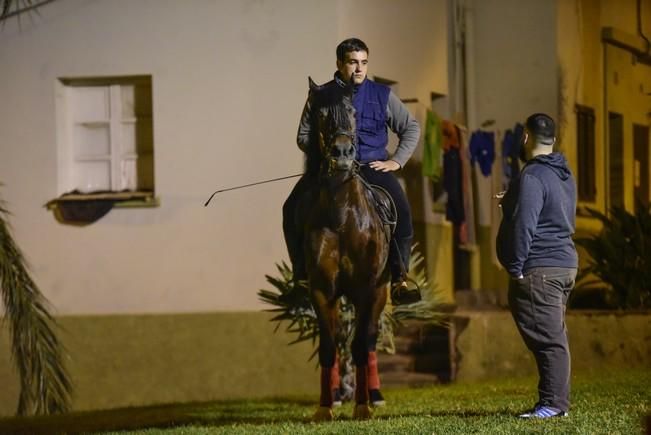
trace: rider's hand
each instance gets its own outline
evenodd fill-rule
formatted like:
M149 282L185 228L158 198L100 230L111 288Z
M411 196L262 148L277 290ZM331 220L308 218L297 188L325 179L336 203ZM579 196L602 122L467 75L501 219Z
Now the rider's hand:
M369 166L373 169L377 171L385 172L389 172L398 170L402 167L398 163L393 160L389 160L385 161L374 161L369 163Z

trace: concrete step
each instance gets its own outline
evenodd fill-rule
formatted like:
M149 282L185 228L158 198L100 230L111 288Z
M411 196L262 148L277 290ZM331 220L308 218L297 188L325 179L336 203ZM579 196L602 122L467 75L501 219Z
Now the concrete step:
M450 350L450 332L448 328L443 326L421 321L408 321L403 324L395 331L394 342L396 353L392 355L378 352L378 367L381 379L388 385L395 386L415 386L449 382L453 376L452 372Z
M414 357L410 355L397 353L392 355L382 353L378 353L378 371L381 373L388 373L396 371L399 372L414 371L415 360Z
M442 383L437 376L432 374L412 372L403 372L397 371L385 373L380 370L380 377L381 385L385 387L415 387L428 386L438 384Z

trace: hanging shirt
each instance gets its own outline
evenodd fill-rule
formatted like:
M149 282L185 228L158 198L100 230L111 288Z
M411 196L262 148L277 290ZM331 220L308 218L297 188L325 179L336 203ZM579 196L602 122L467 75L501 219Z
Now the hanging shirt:
M458 148L451 148L445 152L443 160L443 186L447 193L446 218L453 223L458 225L465 221L465 217L462 184L462 165L459 150Z
M520 166L519 162L523 150L522 145L522 141L524 133L524 127L521 123L517 123L512 131L511 129L506 131L502 144L502 149L503 167L505 179L505 184L508 185L511 179L517 178L520 173Z
M456 126L459 139L459 146L462 170L462 180L463 198L465 221L460 230L460 242L468 248L476 244L475 211L474 205L475 197L472 178L472 171L471 158L468 143L468 130L464 127Z
M441 175L441 148L443 140L441 124L441 120L435 112L427 109L423 147L422 175L433 180L439 179Z
M453 148L459 148L460 146L459 132L456 126L453 122L447 120L443 120L441 124L442 130L443 146L443 150L447 151Z
M490 175L493 163L495 159L495 149L494 132L478 130L472 134L469 146L472 164L478 163L482 174L486 177Z

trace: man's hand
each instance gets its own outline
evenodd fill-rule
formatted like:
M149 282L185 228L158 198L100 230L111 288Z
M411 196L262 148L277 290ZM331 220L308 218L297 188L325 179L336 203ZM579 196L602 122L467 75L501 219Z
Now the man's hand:
M398 163L393 160L389 160L385 161L374 161L369 163L369 166L373 169L377 171L385 172L389 172L398 170L402 167Z

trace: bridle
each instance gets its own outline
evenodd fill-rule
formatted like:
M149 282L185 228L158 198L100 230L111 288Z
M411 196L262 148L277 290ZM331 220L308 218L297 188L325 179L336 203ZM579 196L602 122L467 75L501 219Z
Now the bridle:
M351 140L352 146L352 151L355 156L357 155L356 135L350 131L339 130L330 135L329 145L324 148L329 154L335 139L340 136L346 136ZM322 157L326 166L325 173L326 179L330 177L336 172L337 158L335 157L328 157L322 156ZM360 162L355 158L352 163L352 167L350 171L354 177L359 173Z
M328 178L335 172L337 159L331 156L331 150L333 149L336 138L342 136L349 138L351 142L353 150L352 151L355 157L357 154L357 137L353 128L342 128L338 126L324 138L322 137L324 146L321 152L323 161L326 166L325 174ZM359 163L355 158L353 161L353 173L358 173Z

